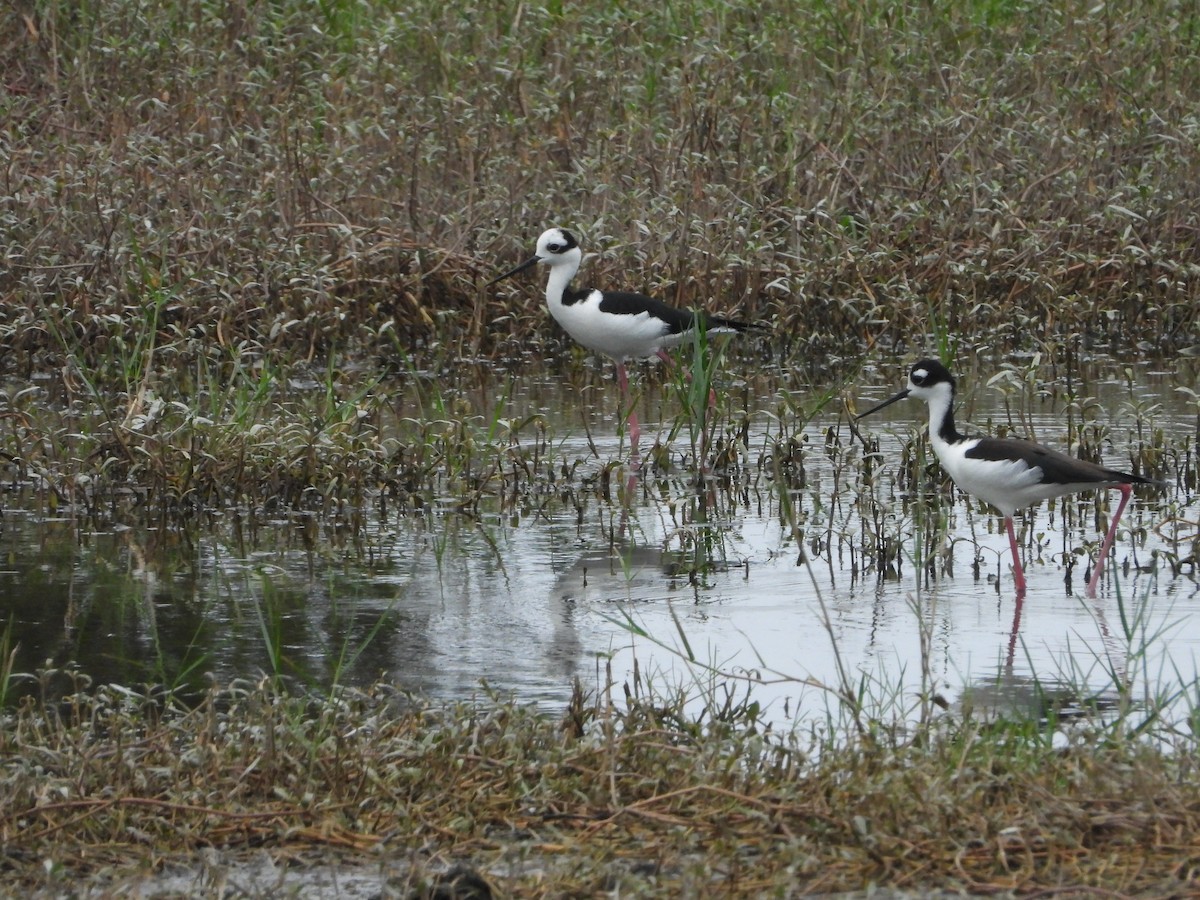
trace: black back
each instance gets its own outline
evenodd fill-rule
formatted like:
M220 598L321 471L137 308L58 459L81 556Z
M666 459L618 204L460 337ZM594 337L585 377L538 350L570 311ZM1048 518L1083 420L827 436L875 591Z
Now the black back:
M694 327L696 315L692 310L673 307L660 300L635 292L610 291L601 293L600 311L617 315L635 315L646 313L666 324L665 334L680 334ZM701 313L705 328L721 327L741 331L749 329L750 325L733 319ZM592 289L575 289L569 287L564 293L562 303L569 306L582 301L592 293Z
M1151 484L1156 483L1153 479L1108 468L1026 440L983 437L978 444L966 453L966 457L992 461L1000 461L1016 458L1023 460L1031 467L1039 467L1042 471L1042 482L1053 484Z
M673 307L659 300L635 292L604 292L600 304L601 312L619 315L637 315L645 312L665 323L667 327L666 333L677 334L692 328L695 317L692 311Z

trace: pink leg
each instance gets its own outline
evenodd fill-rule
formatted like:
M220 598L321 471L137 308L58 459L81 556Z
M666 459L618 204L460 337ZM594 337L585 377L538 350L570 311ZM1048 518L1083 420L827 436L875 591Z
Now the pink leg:
M1086 597L1095 598L1097 585L1102 572L1103 566L1114 541L1119 521L1124 509L1130 498L1132 488L1127 483L1117 486L1122 496L1107 533L1094 569L1086 590Z
M638 447L640 435L640 427L635 409L630 404L627 418L630 434L631 451L634 459L638 457ZM622 413L628 403L629 395L627 373L623 361L616 362L617 377L622 399L621 407Z
M1009 517L1004 517L1007 528L1013 560L1013 577L1016 590L1016 594L1018 601L1024 597L1026 590L1026 585L1017 541L1014 528L1013 519Z

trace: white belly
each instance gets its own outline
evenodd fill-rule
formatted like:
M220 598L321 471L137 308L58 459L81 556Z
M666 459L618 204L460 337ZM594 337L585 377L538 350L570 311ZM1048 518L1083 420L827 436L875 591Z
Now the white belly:
M679 336L672 342L668 337L666 323L647 312L631 314L613 314L601 312L599 306L601 297L597 291L586 298L568 306L561 303L550 303L549 308L553 317L575 341L588 348L620 361L629 358L639 359L654 356L659 349L678 343Z
M957 448L953 448L941 441L934 441L934 449L942 466L954 481L962 490L991 504L1006 516L1010 516L1018 509L1032 505L1055 493L1041 482L1042 473L1040 468L1030 466L1022 460L984 460L965 457L962 452L976 445L977 441L969 441Z

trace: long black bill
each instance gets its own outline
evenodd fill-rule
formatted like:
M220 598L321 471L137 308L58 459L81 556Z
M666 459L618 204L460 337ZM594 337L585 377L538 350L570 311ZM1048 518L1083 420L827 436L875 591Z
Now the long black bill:
M876 412L899 401L907 398L910 394L910 390L906 388L902 390L892 397L869 410L856 416L855 419L857 420Z
M528 268L536 264L539 260L539 256L535 256L511 270L497 277L489 282L487 286L491 286Z

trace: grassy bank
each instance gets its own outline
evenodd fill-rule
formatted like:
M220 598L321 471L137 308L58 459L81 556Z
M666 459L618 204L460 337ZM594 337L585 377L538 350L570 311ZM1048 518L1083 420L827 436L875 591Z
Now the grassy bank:
M183 871L196 893L243 880L259 847L285 867L332 861L373 871L386 896L485 896L432 893L439 875L456 866L490 883L497 896L791 896L885 885L911 889L1070 896L1183 896L1194 892L1198 803L1194 737L1162 731L1160 744L1133 739L1147 710L1075 727L1066 740L1053 740L1053 726L1028 720L999 725L948 714L910 730L859 718L848 741L772 733L748 703L685 713L686 691L648 696L643 686L625 701L579 695L561 720L504 701L431 708L377 689L320 703L283 696L266 683L215 691L197 710L180 711L149 697L112 689L74 696L52 711L29 704L4 724L1 828L8 882L79 896L83 886L130 885L151 872ZM201 865L205 851L223 863Z

